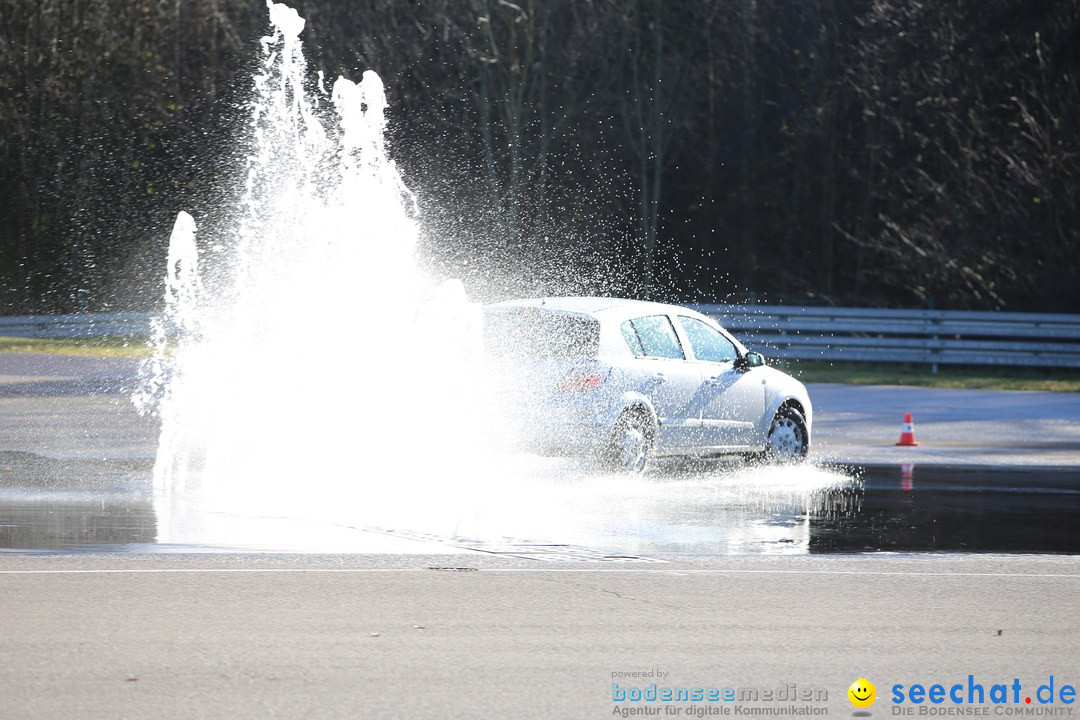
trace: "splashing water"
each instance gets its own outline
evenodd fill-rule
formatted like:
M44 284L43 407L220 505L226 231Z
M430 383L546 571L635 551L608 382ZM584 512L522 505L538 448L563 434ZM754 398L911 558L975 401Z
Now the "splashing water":
M237 219L199 258L194 219L181 211L170 240L164 314L155 331L156 355L146 364L146 384L135 403L162 419L154 482L157 495L199 500L213 510L294 514L337 508L344 512L385 500L389 484L399 499L408 493L406 479L449 464L467 447L467 399L474 337L479 337L479 308L468 302L459 282L436 287L415 268L416 203L387 154L384 141L386 99L379 76L369 70L358 84L339 77L330 92L307 93L307 69L299 37L305 21L285 5L268 2L273 34L262 39L263 61L256 79L249 126L253 142Z
M282 539L250 524L282 518L315 521L299 527L301 545L326 528L403 528L452 537L590 541L636 549L685 547L688 532L694 547L754 548L779 531L786 550L805 551L805 520L820 493L845 481L835 473L807 470L793 481L781 471L694 476L666 483L584 474L575 463L489 452L477 398L483 395L479 374L480 312L456 281L437 285L416 269L417 203L387 154L384 138L386 99L379 76L367 71L359 84L339 77L330 90L311 91L299 36L305 21L287 6L268 1L272 33L262 40L262 65L254 80L244 185L229 229L198 242L195 219L181 211L170 239L165 286L165 312L154 328L155 355L145 365L145 385L134 401L162 421L154 478L159 543L273 545Z

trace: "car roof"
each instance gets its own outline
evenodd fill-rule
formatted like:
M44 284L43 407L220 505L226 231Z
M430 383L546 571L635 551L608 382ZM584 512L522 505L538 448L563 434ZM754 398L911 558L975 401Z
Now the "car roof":
M560 313L568 313L592 316L605 325L618 323L641 316L662 314L669 315L680 315L699 318L715 324L709 317L696 310L684 306L619 298L584 296L567 296L563 297L551 297L516 299L488 305L484 309L511 311L516 308L533 308ZM721 328L726 336L733 341L740 352L744 353L748 350L739 340Z
M541 307L545 309L567 312L592 314L613 311L630 314L651 313L668 313L674 310L687 311L686 308L659 303L618 298L582 296L567 296L565 297L551 297L516 299L493 304L488 307Z

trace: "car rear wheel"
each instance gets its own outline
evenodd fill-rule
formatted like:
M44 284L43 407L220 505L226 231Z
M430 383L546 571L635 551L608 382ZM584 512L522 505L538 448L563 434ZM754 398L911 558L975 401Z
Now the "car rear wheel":
M653 430L644 413L636 411L629 411L620 416L614 427L610 441L605 453L605 464L614 470L636 475L643 473L652 458L653 452Z
M780 408L774 417L770 426L765 452L765 458L767 462L776 463L793 463L800 462L806 458L809 448L809 436L803 416L796 408L785 406Z

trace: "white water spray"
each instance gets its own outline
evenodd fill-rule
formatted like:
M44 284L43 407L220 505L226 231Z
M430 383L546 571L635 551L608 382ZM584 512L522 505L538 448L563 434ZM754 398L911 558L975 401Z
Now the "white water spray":
M379 76L367 71L359 84L338 77L330 97L306 92L307 70L299 38L305 22L291 8L268 1L273 33L262 40L263 60L251 105L252 150L248 156L244 189L233 226L199 257L192 216L180 212L170 241L164 315L156 330L156 355L147 365L147 384L135 402L161 417L161 432L154 482L158 497L198 502L203 510L262 515L318 516L322 519L353 520L362 510L415 498L416 482L449 465L468 446L467 400L472 336L478 332L479 314L457 282L437 289L418 272L414 258L416 203L387 155L384 141L386 97ZM445 502L442 492L425 480L428 501Z

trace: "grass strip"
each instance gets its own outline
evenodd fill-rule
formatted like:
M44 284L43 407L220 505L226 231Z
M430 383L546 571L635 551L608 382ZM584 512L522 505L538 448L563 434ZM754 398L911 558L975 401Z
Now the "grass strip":
M1022 390L1068 392L1080 392L1080 370L1023 367L941 366L935 375L927 365L870 363L830 363L818 361L789 361L785 370L794 376L807 383L836 383L866 385L895 385L946 388L967 388L1001 390Z
M34 338L0 337L0 352L45 353L43 354L121 357L145 357L152 354L152 350L143 340L124 338L54 339Z

